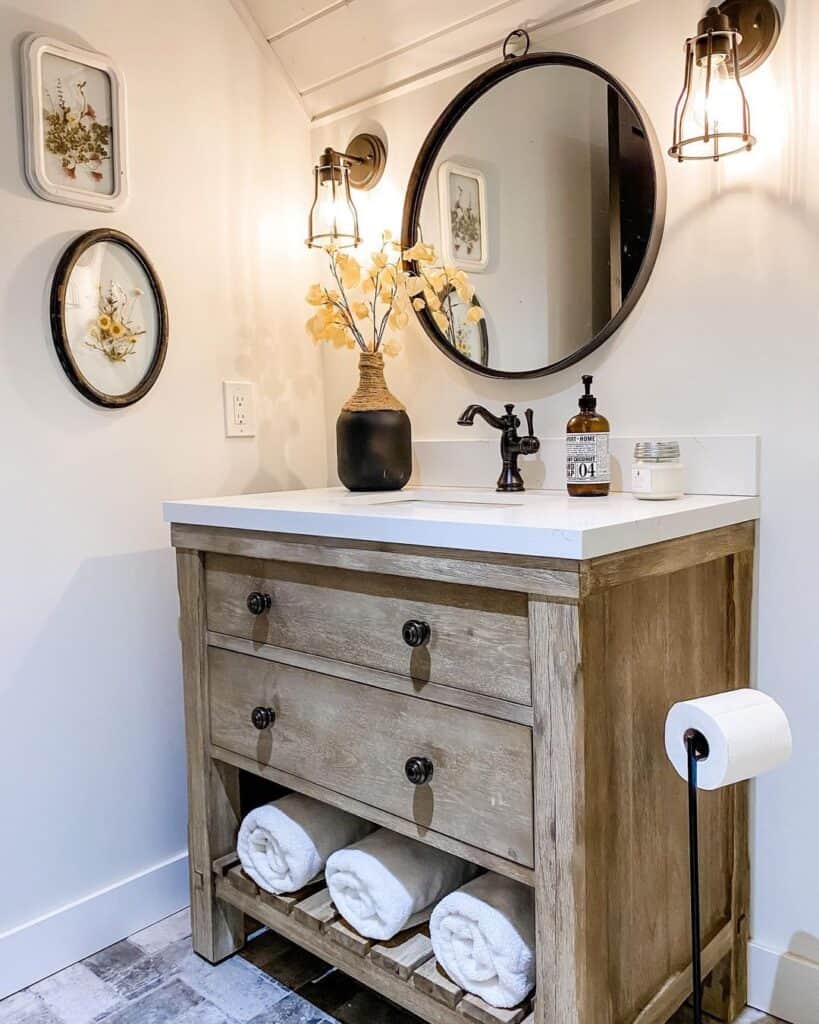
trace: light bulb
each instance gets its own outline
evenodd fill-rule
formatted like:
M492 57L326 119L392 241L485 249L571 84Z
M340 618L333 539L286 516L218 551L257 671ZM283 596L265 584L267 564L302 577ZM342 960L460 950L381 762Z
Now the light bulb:
M353 213L345 196L335 182L329 181L323 184L320 189L317 212L320 219L330 233L334 235L344 236L356 233Z
M707 126L709 136L721 132L741 132L743 123L743 103L740 88L732 72L730 62L722 54L713 54L710 59L710 82L708 73L709 59L696 64L694 71L692 115L694 121L704 134Z

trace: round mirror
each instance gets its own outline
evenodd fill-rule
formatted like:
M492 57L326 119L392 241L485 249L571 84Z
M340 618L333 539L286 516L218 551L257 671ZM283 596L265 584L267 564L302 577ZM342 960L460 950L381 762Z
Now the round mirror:
M461 285L416 306L417 315L432 341L450 357L474 371L499 378L532 377L552 373L578 361L609 338L634 307L653 269L663 230L665 207L663 164L650 126L636 100L607 71L572 55L543 53L505 60L470 83L443 112L425 140L414 167L406 197L402 234L406 250L421 242L434 247L440 266L428 268L440 285L443 266ZM475 304L483 311L483 319L467 313Z

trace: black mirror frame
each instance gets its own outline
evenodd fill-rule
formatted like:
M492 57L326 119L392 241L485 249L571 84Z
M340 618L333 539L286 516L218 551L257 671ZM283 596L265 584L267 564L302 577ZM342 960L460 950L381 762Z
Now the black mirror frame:
M167 304L163 288L154 268L146 254L134 239L124 233L111 229L97 229L84 233L71 243L61 257L53 277L50 298L50 317L52 337L58 358L67 376L76 389L94 404L107 408L123 408L135 403L144 397L156 382L162 369L167 352L169 328ZM65 328L65 298L67 283L78 260L92 246L106 240L125 248L141 266L148 280L157 315L157 341L153 359L145 375L134 389L121 395L110 395L100 391L91 384L79 368L73 357Z
M641 104L621 82L599 65L572 54L556 52L538 52L519 57L511 57L485 71L461 90L440 115L424 140L411 173L405 199L402 226L402 245L405 250L415 244L423 197L436 159L447 137L457 123L476 101L498 83L525 69L538 66L559 65L573 67L593 73L618 92L631 109L644 131L652 156L652 172L655 200L651 231L644 259L633 285L614 317L582 347L560 360L541 368L525 371L504 371L478 365L464 356L443 340L427 308L415 312L428 337L446 355L461 366L484 376L506 379L529 379L556 373L578 362L594 351L616 332L633 310L642 295L656 263L665 226L666 190L664 159L652 126Z

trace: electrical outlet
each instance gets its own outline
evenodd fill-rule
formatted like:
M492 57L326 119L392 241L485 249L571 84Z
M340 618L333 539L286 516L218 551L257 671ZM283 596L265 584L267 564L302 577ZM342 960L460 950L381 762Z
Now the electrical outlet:
M230 437L241 437L256 436L256 423L254 385L250 382L244 381L223 381L223 396L225 427L225 436Z

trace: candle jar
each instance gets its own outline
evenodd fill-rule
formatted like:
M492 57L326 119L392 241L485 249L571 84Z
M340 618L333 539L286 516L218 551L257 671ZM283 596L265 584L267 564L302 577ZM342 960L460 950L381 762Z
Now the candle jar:
M679 442L674 441L643 441L635 444L632 472L632 492L635 498L646 500L668 500L682 497L684 493L684 468L681 462Z

